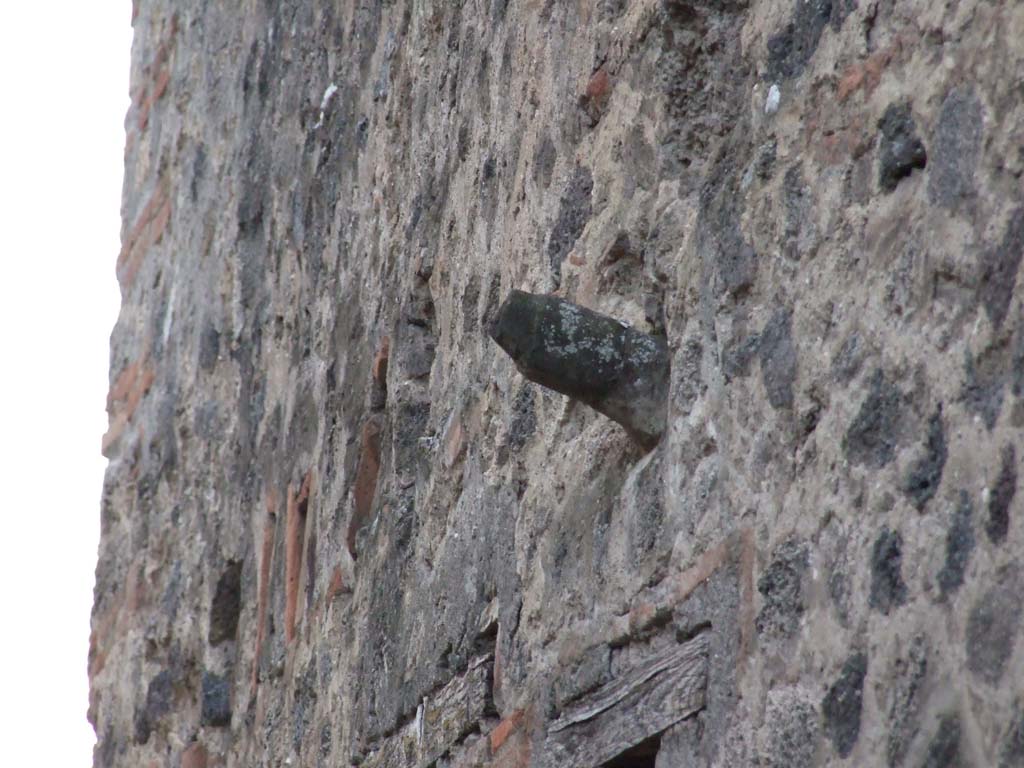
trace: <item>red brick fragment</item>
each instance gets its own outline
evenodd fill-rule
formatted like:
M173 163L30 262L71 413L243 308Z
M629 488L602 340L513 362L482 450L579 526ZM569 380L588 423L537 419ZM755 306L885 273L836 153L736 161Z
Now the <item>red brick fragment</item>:
M132 102L137 108L137 124L140 131L145 130L152 107L166 92L170 79L170 59L176 40L178 29L177 16L172 16L167 34L158 47L154 57L143 70L143 79L152 84L152 89L144 85L132 96ZM137 5L133 3L133 23L138 13Z
M446 466L450 468L455 465L463 453L465 448L465 432L461 418L456 418L450 427L446 436L445 453L445 458Z
M612 89L612 80L607 71L602 67L593 73L579 101L581 106L590 119L592 124L596 124L606 109L609 101Z
M334 568L327 592L326 596L328 604L342 594L351 593L351 588L345 582L343 573L340 564Z
M180 768L207 768L208 764L208 752L202 744L194 743L184 750L181 757Z
M506 742L511 734L518 729L523 719L524 710L515 710L512 714L505 718L490 732L489 736L491 751L496 752Z
M890 46L873 54L863 61L849 66L840 79L836 92L836 98L841 103L858 90L863 88L866 96L870 96L880 82L882 74L888 66L900 53L902 43L898 36Z
M606 99L611 91L611 82L610 77L604 68L599 68L592 76L588 84L585 92L588 99L595 100Z
M148 125L149 113L153 102L144 94L138 108L137 125L139 132L144 131Z
M512 714L494 729L490 740L492 753L492 758L488 768L529 768L531 761L530 723L531 717L529 713L519 711ZM505 729L501 728L504 723L509 724ZM500 728L503 733L497 734ZM499 738L494 737L495 733Z
M147 362L147 358L144 354L141 359L126 366L117 377L108 394L107 401L107 409L111 419L108 428L101 441L101 452L105 455L109 455L110 448L114 445L123 433L142 399L148 391L155 379L155 372Z
M864 78L864 66L857 64L848 68L841 78L837 87L836 97L839 102L843 102L863 84Z
M132 283L141 265L143 258L151 246L159 242L170 219L171 211L170 197L164 184L158 183L132 228L124 240L117 262L117 275L122 288L127 289Z
M274 545L274 540L276 525L276 516L277 496L272 490L267 497L267 514L264 524L263 540L259 564L259 575L257 605L257 628L252 673L252 686L254 690L259 683L259 668L262 648L266 633L266 627L269 598L270 576Z
M154 83L151 101L153 104L162 97L166 91L170 80L170 73L169 69L165 67L158 73Z
M312 472L308 471L298 492L289 484L286 513L286 543L285 547L286 577L285 628L286 641L290 643L294 640L298 603L298 597L301 573L303 545L308 504L310 494Z
M347 545L352 558L356 557L355 541L359 530L370 517L380 468L380 444L381 426L379 417L371 417L364 424L361 435L361 451L354 486L354 507L347 534Z
M629 613L629 623L630 633L634 635L639 634L653 623L657 615L657 606L647 602L640 602L633 607Z

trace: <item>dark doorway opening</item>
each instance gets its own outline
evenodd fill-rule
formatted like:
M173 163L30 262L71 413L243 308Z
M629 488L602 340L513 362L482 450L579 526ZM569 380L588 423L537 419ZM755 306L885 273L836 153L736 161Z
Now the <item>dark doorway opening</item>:
M655 768L656 760L660 746L661 734L659 733L631 747L603 764L599 768Z

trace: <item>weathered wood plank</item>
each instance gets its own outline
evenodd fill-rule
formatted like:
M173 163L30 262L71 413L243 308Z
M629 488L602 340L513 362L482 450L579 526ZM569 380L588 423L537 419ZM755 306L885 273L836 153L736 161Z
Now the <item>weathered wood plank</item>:
M687 642L670 648L644 660L606 685L567 708L560 718L550 725L537 765L541 768L596 768L631 747L661 732L704 707L707 682L708 635L703 633Z
M465 673L453 679L435 693L428 697L420 707L414 720L389 737L380 742L364 763L365 768L406 768L429 765L442 756L474 730L482 718L492 713L491 684L493 655L475 658Z
M420 764L428 764L441 756L455 744L467 736L492 709L491 684L493 656L487 655L473 660L465 673L451 681L433 696L429 697L424 706L420 730Z

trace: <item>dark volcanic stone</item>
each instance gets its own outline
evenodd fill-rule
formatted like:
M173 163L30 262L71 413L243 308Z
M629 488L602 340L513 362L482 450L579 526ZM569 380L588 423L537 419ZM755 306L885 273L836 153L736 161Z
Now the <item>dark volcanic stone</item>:
M231 561L227 565L218 580L211 605L208 641L213 646L235 638L239 619L241 596L241 577L242 563L238 561Z
M593 179L589 168L579 166L561 196L558 216L549 239L548 254L552 271L556 285L560 283L560 267L582 233L591 215L591 194L593 187Z
M791 313L787 310L779 310L769 321L761 335L758 349L760 354L762 377L769 402L776 409L793 408L793 386L797 372L797 356L791 333Z
M698 219L698 245L702 260L708 269L707 278L714 277L713 292L716 296L740 297L751 288L757 273L758 257L754 249L746 240L740 224L743 210L742 205L743 196L738 183L740 172L737 165L745 148L735 147L728 152L724 152L709 173L700 194L700 215Z
M820 723L817 709L812 702L796 695L786 695L773 701L769 698L769 708L767 712L766 722L769 732L767 753L762 756L764 760L762 764L769 768L809 768L813 765L820 728Z
M904 481L904 491L920 512L937 491L940 484L948 454L942 415L941 403L929 421L926 452L911 468Z
M868 664L867 656L862 653L857 653L848 658L844 664L839 677L830 688L822 702L824 729L839 756L844 759L851 753L858 739L861 719L863 686Z
M1016 705L1017 713L1014 720L1011 724L1002 747L999 768L1024 768L1024 702L1017 700Z
M924 168L927 163L927 155L924 147L917 135L917 129L908 103L899 103L889 105L878 124L881 134L879 145L879 185L884 192L892 192L901 180L917 169Z
M754 163L754 170L758 178L762 180L766 180L770 179L775 166L777 155L777 139L772 139L762 144L758 149Z
M533 177L538 184L546 189L550 184L557 157L556 149L549 135L546 132L538 143L534 158Z
M851 462L878 469L889 463L894 456L904 404L902 393L885 378L881 369L875 371L869 384L869 393L843 438L843 451Z
M1024 253L1024 207L1016 209L1011 215L1003 238L1000 244L983 252L980 265L981 271L979 292L981 301L993 325L997 328L1001 326L1006 317L1013 296L1018 272Z
M848 625L850 609L851 583L849 575L840 567L833 569L828 579L828 590L840 622L844 626Z
M144 708L135 715L135 740L139 745L148 741L151 731L158 721L171 710L173 694L173 674L168 670L163 670L152 678L147 688L146 698Z
M971 522L972 512L972 504L966 491L961 490L957 507L947 534L945 563L938 575L938 583L943 597L954 592L963 584L965 572L975 545L975 539Z
M872 552L871 565L872 580L869 601L870 606L887 615L895 607L901 606L906 602L907 590L901 574L902 550L902 538L899 533L884 528L875 541Z
M771 78L791 78L800 74L816 50L822 33L829 22L832 12L832 0L797 0L791 20L782 31L771 37L768 42L768 71Z
M859 334L853 331L843 342L833 359L831 367L833 377L836 382L843 384L849 383L858 372L863 361L862 343Z
M916 636L906 657L897 660L889 683L886 687L889 704L888 713L890 726L887 747L887 758L889 766L894 767L903 764L908 749L919 728L920 717L924 696L924 681L927 670L927 650L923 636Z
M784 176L782 191L785 207L784 225L781 251L786 258L797 261L810 257L814 254L818 246L819 237L813 214L814 197L802 174L802 163L796 162L788 169Z
M722 361L722 368L728 380L738 377L745 377L749 375L751 362L756 356L759 350L760 338L757 334L730 344L723 350Z
M126 745L123 740L118 738L118 736L112 728L107 728L104 732L99 740L98 749L93 753L99 757L95 768L106 768L109 766L113 766L116 755L124 752Z
M1012 390L1015 395L1020 397L1024 396L1024 325L1018 327L1016 334L1016 340L1011 355L1012 386Z
M514 453L519 453L536 431L536 412L532 385L527 384L522 387L513 402L512 411L507 437L509 450Z
M1019 567L1015 565L1002 568L995 576L993 585L976 601L969 614L966 633L967 667L975 676L992 685L997 685L1002 679L1019 628L1022 610L1021 591L1024 584Z
M792 636L799 628L799 621L805 609L802 590L803 578L809 564L807 547L794 540L789 540L780 545L775 551L772 563L758 581L758 590L764 598L764 605L757 618L756 624L759 635Z
M201 724L216 727L222 727L230 725L231 717L230 689L230 682L227 678L208 672L204 672L202 677L201 704Z
M698 338L690 338L681 344L673 365L676 372L675 380L675 386L672 393L672 402L676 404L683 413L691 411L695 403L705 393L706 385L702 376L702 370L703 346Z
M293 736L292 740L293 748L298 750L302 741L312 722L316 703L318 697L316 681L316 662L315 657L307 665L298 679L295 688L292 710Z
M979 159L983 125L982 106L970 88L956 88L948 94L941 108L933 141L929 174L928 194L931 201L945 208L954 208L963 200L975 194L973 175Z
M994 428L1002 408L1004 387L1006 379L1006 374L999 355L980 355L976 361L969 353L965 354L965 382L959 397L970 412L980 416L989 430Z
M512 358L520 372L532 381L579 400L619 423L639 442L648 448L657 443L665 427L669 378L669 356L665 339L639 332L614 319L556 297L513 291L501 308L489 334Z
M208 372L212 370L216 365L219 356L220 346L220 335L214 326L208 322L204 327L200 338L199 349L199 364L201 369Z
M985 529L990 540L995 544L1000 544L1005 539L1008 532L1010 523L1009 512L1011 503L1015 495L1017 483L1017 461L1015 447L1011 444L1006 444L1001 453L1001 467L995 486L991 489L988 504L989 517Z
M831 27L838 32L847 17L858 7L858 0L833 0L833 5L830 20Z
M262 229L267 195L270 186L267 182L266 163L262 158L254 158L258 151L254 146L249 146L250 159L243 165L240 183L241 190L237 207L238 232L243 237L253 237Z
M968 768L969 764L965 760L961 750L961 728L959 719L956 714L947 714L941 718L936 732L929 745L925 761L921 764L923 768Z

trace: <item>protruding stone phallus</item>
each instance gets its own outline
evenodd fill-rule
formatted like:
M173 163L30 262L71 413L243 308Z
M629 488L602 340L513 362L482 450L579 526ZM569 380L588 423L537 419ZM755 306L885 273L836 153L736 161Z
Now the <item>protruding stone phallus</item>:
M657 443L665 429L670 368L666 340L633 329L616 320L554 296L538 295L514 290L501 307L489 330L490 336L510 355L520 372L530 380L580 401L622 425L640 444L649 449Z

